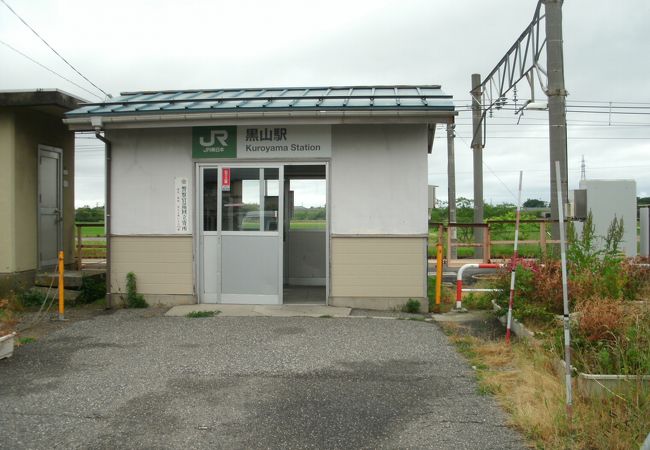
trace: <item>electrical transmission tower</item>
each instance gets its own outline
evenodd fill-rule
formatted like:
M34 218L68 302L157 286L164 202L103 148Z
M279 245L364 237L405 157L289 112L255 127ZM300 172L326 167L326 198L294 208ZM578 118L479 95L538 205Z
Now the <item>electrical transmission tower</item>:
M558 206L556 176L554 167L555 161L560 161L560 176L563 204L567 203L568 183L566 120L566 95L564 74L562 27L562 8L563 0L539 0L532 20L499 62L481 83L479 74L472 74L472 85L473 127L472 146L474 154L475 209L481 212L483 208L482 187L482 150L484 146L484 129L486 125L486 114L494 109L501 109L507 102L507 94L524 78L530 87L531 97L516 112L520 113L525 109L548 109L549 117L549 154L551 219L558 219ZM547 106L535 101L535 78L547 97ZM553 235L556 240L559 235L559 227L553 226ZM475 222L483 222L482 213L480 218L475 216ZM542 63L545 49L546 67Z

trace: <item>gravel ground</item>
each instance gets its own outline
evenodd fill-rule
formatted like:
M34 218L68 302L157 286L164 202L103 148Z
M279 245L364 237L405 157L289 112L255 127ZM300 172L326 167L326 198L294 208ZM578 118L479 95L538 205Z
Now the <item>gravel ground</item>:
M220 317L197 319L163 317L136 311L125 310L79 322L20 348L13 358L0 361L0 448L247 448L369 448L504 449L525 447L520 436L505 425L505 418L491 397L478 395L472 371L456 352L436 325L421 322L357 318L334 319L312 318Z

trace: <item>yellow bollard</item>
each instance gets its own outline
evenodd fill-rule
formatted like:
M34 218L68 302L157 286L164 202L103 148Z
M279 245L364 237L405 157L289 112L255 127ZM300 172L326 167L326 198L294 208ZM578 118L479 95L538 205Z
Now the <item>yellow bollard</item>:
M435 304L439 307L441 301L441 297L442 273L443 260L442 256L443 252L442 239L442 233L443 227L439 227L438 236L437 249L436 266L436 293Z
M59 303L59 309L58 320L64 320L64 252L59 250L58 259L58 270L59 274L58 287L59 299L58 297Z

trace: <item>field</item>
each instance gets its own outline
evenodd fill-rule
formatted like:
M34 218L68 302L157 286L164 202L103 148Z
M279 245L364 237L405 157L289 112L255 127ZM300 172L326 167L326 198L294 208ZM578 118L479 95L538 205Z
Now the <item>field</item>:
M325 220L292 220L290 224L290 230L325 230L326 226Z
M514 224L492 224L490 227L490 241L514 241ZM519 240L540 240L540 229L538 224L522 224L519 236ZM491 258L508 258L512 256L514 244L491 244L490 251ZM518 252L520 256L532 258L539 258L542 254L542 250L540 244L523 244L519 243ZM438 237L438 228L433 226L429 228L429 238L428 257L435 257L435 249ZM469 228L459 228L457 238L458 243L472 243L474 239ZM457 252L458 258L473 258L474 247L457 247ZM446 234L443 238L443 256L446 257ZM547 244L546 252L551 252L553 248L553 244ZM551 239L548 228L547 230L547 239Z
M105 234L105 230L103 226L89 226L87 227L82 227L81 229L82 233L82 237L103 237Z

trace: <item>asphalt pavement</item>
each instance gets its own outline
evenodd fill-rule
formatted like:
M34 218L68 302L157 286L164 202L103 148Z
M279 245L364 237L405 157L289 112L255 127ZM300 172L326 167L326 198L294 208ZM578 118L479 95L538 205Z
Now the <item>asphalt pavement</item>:
M455 351L437 325L418 321L357 318L261 317L225 317L197 318L153 316L145 311L124 310L76 323L16 350L14 357L0 361L0 449L80 448L103 449L127 448L304 449L368 448L499 449L524 448L522 437L504 424L507 419L491 397L479 394L472 369Z

